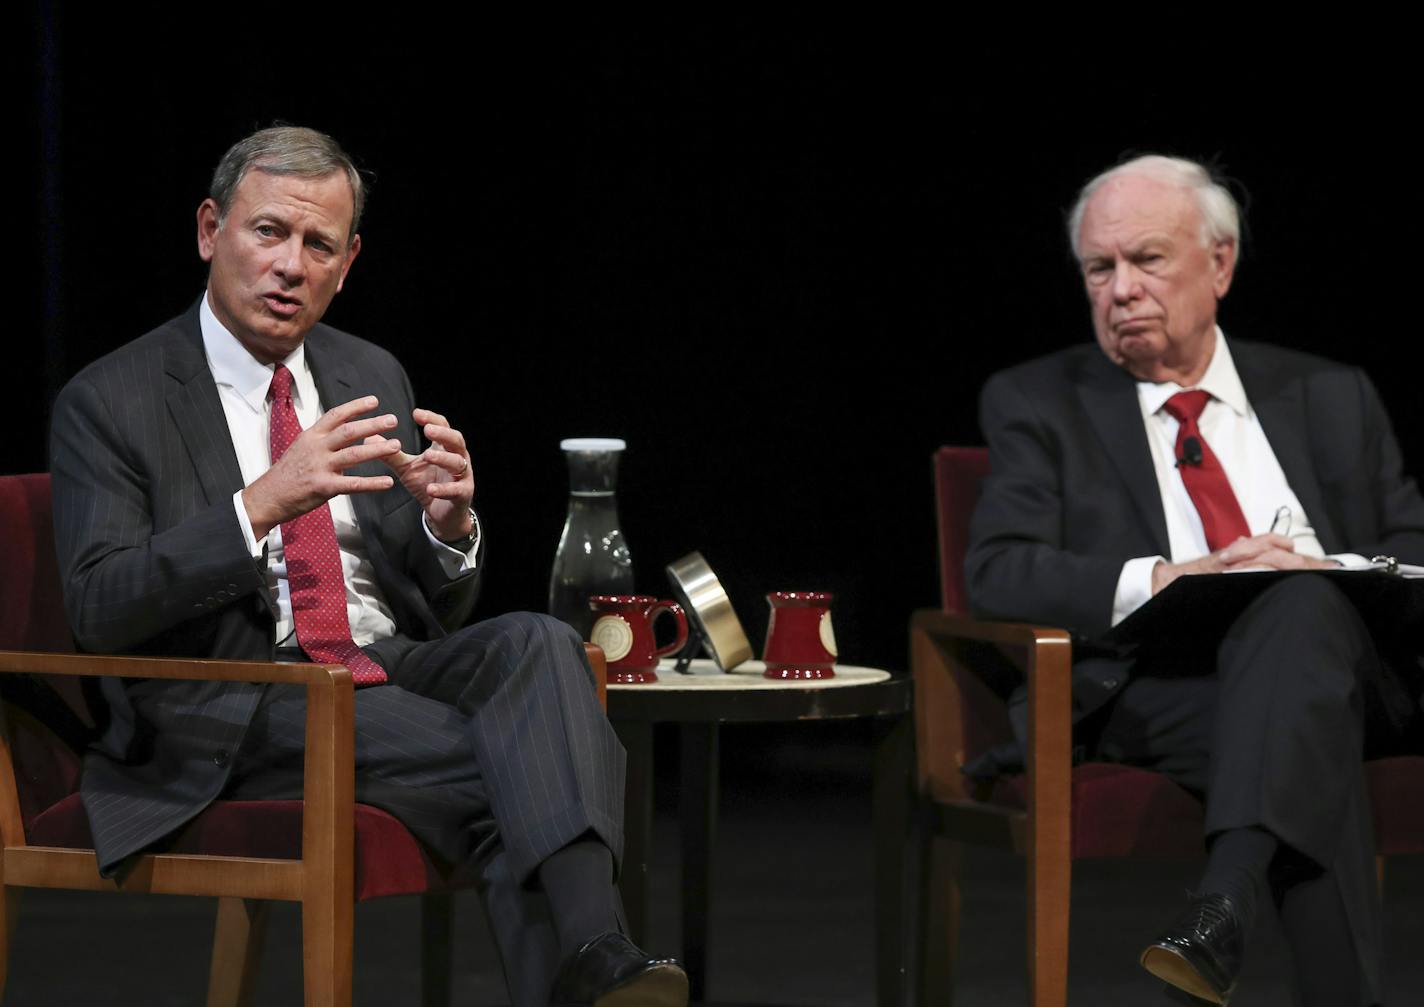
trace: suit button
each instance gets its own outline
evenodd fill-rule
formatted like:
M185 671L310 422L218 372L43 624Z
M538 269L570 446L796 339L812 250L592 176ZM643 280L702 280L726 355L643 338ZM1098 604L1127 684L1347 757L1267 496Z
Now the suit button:
M217 602L226 602L229 596L225 591L219 590L214 595Z
M1103 680L1103 686L1107 689L1111 690L1116 688L1118 684L1118 680L1114 678L1110 678Z
M213 763L220 768L227 766L229 759L229 753L225 750L220 750L215 752L212 758Z
M217 603L213 597L210 596L205 599L204 603L206 607L211 608L215 607Z
M232 593L234 597L239 589L237 584L231 582L227 587L228 591Z

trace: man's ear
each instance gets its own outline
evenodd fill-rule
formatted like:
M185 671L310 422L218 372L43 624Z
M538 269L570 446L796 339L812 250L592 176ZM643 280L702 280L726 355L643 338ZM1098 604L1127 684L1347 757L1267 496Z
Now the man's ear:
M205 262L210 262L213 256L216 236L221 227L221 212L212 197L204 200L197 210L197 241L200 258Z
M1213 273L1213 288L1218 300L1224 297L1228 291L1232 282L1238 249L1236 241L1232 240L1215 241L1211 250Z
M359 233L352 238L341 269L341 273L337 289L338 293L343 288L346 276L352 264L359 253L361 248L361 239Z

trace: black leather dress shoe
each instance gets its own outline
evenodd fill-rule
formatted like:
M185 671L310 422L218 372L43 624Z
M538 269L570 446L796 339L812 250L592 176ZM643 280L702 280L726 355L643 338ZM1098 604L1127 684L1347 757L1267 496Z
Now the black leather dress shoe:
M640 949L621 933L609 932L592 939L562 965L555 980L551 1000L554 1005L590 1004L594 1007L686 1007L688 1000L688 982L686 974L678 960L653 958Z
M1143 967L1170 985L1207 1004L1227 1004L1235 985L1241 961L1244 939L1233 902L1226 895L1210 894L1194 898L1187 910L1163 935L1144 950L1140 960Z

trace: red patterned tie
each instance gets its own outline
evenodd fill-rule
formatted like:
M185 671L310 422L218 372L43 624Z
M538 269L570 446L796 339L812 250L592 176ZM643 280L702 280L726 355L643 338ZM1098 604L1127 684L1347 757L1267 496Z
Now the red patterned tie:
M1176 393L1163 406L1179 423L1175 452L1180 474L1201 520L1209 549L1214 551L1250 534L1248 526L1225 472L1215 454L1200 433L1197 420L1211 397L1204 389ZM1198 464L1187 442L1195 439L1200 455Z
M281 524L290 600L299 644L313 662L343 664L352 671L355 685L379 685L388 679L383 669L363 653L352 639L345 597L345 582L329 503ZM269 444L271 461L275 464L302 430L290 396L293 378L286 366L277 366L269 390L271 404Z

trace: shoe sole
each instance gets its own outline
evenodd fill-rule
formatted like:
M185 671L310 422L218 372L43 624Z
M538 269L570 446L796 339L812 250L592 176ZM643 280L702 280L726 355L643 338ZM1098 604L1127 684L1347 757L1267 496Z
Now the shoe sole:
M1141 954L1140 963L1148 972L1167 983L1207 1004L1226 1005L1230 999L1231 989L1222 995L1182 954L1172 948L1155 945L1149 947Z
M674 965L663 965L643 971L622 985L606 992L595 1000L593 1007L687 1007L689 994L687 975L683 970Z

